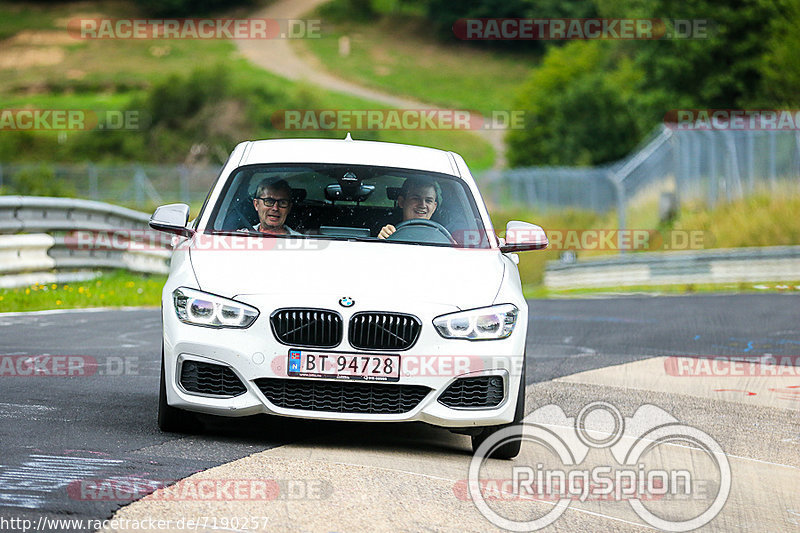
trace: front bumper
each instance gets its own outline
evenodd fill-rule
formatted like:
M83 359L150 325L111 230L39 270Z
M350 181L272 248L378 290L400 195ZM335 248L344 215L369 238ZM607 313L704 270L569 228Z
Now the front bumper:
M167 400L171 406L192 411L225 416L246 416L260 413L303 418L348 421L398 422L419 421L447 428L464 428L505 424L513 421L523 361L528 309L521 309L514 333L504 340L474 341L442 339L432 325L433 317L457 310L449 305L426 306L424 313L401 306L394 311L415 314L423 323L419 338L412 348L404 351L360 351L348 345L347 325L354 310L337 308L344 321L345 329L341 344L331 349L309 350L351 355L400 354L402 367L399 381L384 384L418 385L430 388L430 392L413 408L405 412L381 414L283 408L271 402L255 383L261 378L310 379L337 382L326 378L288 378L286 371L290 346L277 342L268 323L271 309L300 306L319 307L319 302L277 301L273 297L268 306L257 298L238 297L240 301L254 305L262 312L255 323L247 329L213 329L186 324L177 320L171 301L164 301L163 311L165 371ZM233 397L216 397L189 392L180 385L179 373L182 364L189 360L229 366L246 388L245 392ZM497 406L486 408L451 408L439 402L439 395L458 378L487 375L502 377L505 396Z

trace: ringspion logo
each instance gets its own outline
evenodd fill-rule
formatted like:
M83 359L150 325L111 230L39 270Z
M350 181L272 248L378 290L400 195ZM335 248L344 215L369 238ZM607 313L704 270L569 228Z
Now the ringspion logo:
M512 531L534 531L552 524L576 501L607 500L626 502L639 517L654 528L674 532L694 530L707 524L717 516L727 502L731 487L731 469L726 454L712 437L698 429L680 422L666 411L654 405L641 405L631 417L624 417L613 404L597 401L585 405L575 417L568 417L560 407L553 405L541 407L526 417L521 425L508 427L494 433L481 444L470 463L467 486L469 495L479 512L495 526ZM515 461L494 461L487 459L497 447L517 441L534 448L532 453L520 455ZM491 506L488 502L499 499L512 502L554 501L538 514L533 506L527 509L520 520L519 508ZM458 497L458 482L453 488ZM505 480L498 487L497 480Z

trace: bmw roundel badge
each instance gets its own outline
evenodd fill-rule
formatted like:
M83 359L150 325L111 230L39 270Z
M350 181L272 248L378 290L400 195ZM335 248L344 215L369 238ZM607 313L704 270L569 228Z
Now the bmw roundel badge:
M352 307L355 303L355 302L352 298L348 297L343 297L339 299L339 304L344 307Z

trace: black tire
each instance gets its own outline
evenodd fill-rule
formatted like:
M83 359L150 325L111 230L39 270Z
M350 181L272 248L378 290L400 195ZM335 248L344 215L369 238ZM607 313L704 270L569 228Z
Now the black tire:
M165 372L165 363L162 349L158 414L157 419L160 430L165 432L190 434L200 432L201 426L193 413L170 406L167 402Z
M494 433L509 427L520 425L525 415L525 382L526 378L525 361L523 357L523 365L514 419L512 423L499 426L493 426L484 428L481 432L471 438L473 454L475 453L484 441L488 439ZM522 439L515 440L497 447L488 457L495 459L502 459L509 460L514 458L520 453Z

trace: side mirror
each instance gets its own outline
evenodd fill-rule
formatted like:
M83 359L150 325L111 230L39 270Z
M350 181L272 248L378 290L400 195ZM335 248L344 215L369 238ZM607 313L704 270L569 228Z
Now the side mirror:
M187 225L190 209L188 205L180 203L175 204L171 204L158 207L150 218L149 223L150 227L156 230L179 235L185 237L190 237L194 234L194 230L188 228Z
M548 239L544 230L539 226L525 222L517 221L508 221L506 228L505 242L500 248L502 253L516 252L545 249L548 245Z

